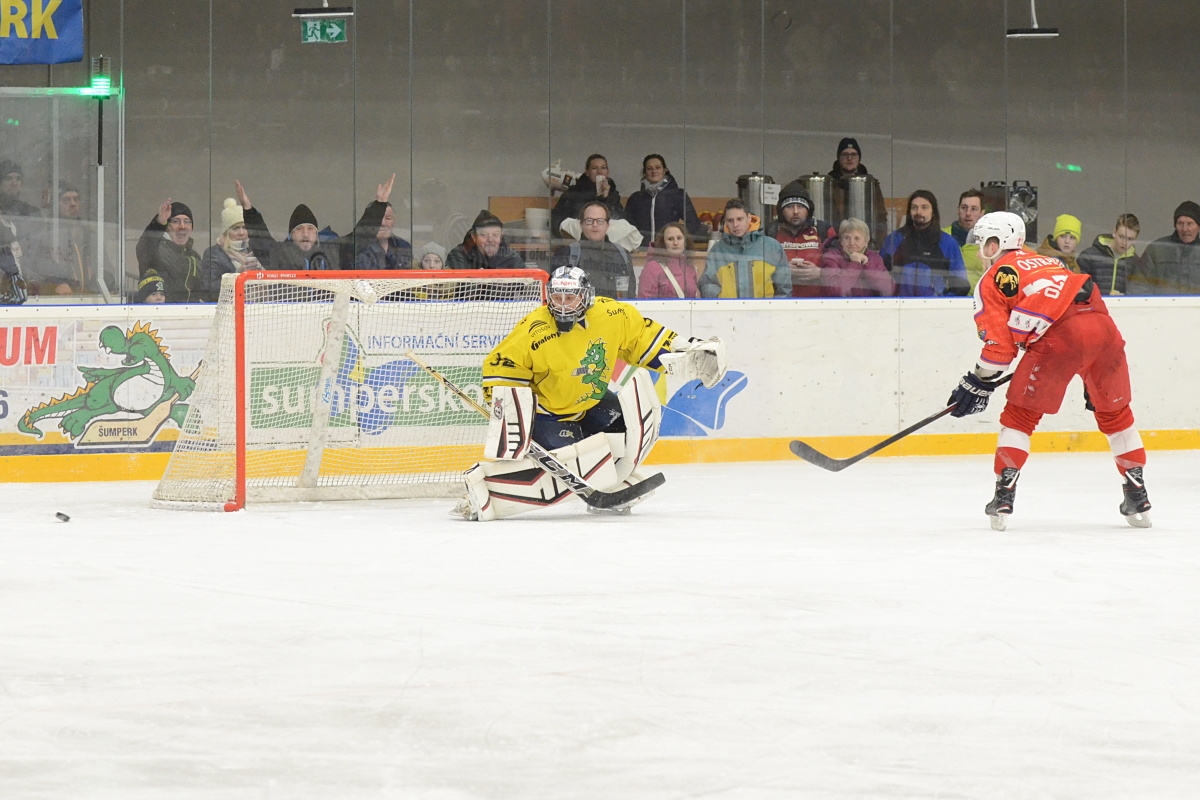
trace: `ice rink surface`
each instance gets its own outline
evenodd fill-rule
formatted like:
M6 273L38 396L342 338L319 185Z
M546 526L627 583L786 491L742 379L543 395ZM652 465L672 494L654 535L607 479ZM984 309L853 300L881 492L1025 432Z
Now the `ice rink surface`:
M401 798L408 800L686 798L1197 798L1200 781L1200 453L1152 452L1146 473L1155 527L1133 530L1119 517L1120 481L1107 454L1034 455L1025 468L1008 532L991 532L981 510L992 491L991 458L873 458L835 475L799 461L666 468L668 483L626 519L591 517L577 501L557 513L481 525L450 518L447 500L265 506L232 515L149 510L150 484L0 485L0 798L163 800Z

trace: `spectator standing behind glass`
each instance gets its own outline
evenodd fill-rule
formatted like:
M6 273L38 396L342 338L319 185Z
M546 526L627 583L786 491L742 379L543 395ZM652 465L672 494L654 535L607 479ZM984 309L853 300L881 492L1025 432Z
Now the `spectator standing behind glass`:
M597 295L612 298L627 298L636 296L636 276L628 252L606 238L609 226L608 205L597 198L585 204L580 211L582 237L579 241L559 247L551 255L549 263L556 266L566 265L583 268Z
M1037 253L1058 258L1071 272L1080 273L1080 268L1075 256L1075 252L1082 237L1082 224L1078 218L1069 214L1063 214L1056 217L1054 231L1037 247Z
M692 202L667 168L664 158L658 154L650 154L643 159L641 189L628 197L624 212L625 219L636 227L643 235L642 246L648 246L655 241L659 230L665 225L672 222L682 222L691 235L707 237L708 227L699 220Z
M760 221L757 216L750 214L741 199L731 199L724 206L724 231L721 237L711 248L707 257L705 271L699 281L701 296L708 298L782 298L792 296L791 273L782 247L776 239L767 236L760 228Z
M937 201L933 193L926 190L916 190L908 199L908 213L904 226L888 235L880 251L880 255L892 274L898 296L928 296L967 295L971 291L961 251L953 238L939 229L939 215Z
M1103 295L1125 295L1128 275L1135 265L1137 255L1134 243L1140 230L1140 222L1134 214L1122 214L1117 219L1112 236L1098 235L1092 245L1081 252L1077 259L1081 273L1091 275Z
M420 259L419 268L425 270L438 270L446 268L446 249L436 242L431 241L425 244L420 253Z
M693 245L690 235L682 222L669 222L659 229L657 237L649 249L646 263L638 281L640 297L680 299L697 298L699 294L696 270L689 259L688 252Z
M792 296L808 297L821 295L821 255L824 248L836 237L836 233L828 222L812 219L813 204L803 184L797 180L786 185L781 192L777 207L779 220L766 232L781 244L791 272Z
M1200 205L1192 201L1185 201L1175 210L1174 219L1175 232L1169 236L1158 239L1148 245L1141 259L1135 261L1127 282L1127 293L1143 295L1200 294Z
M34 206L21 200L20 196L23 186L23 171L20 165L8 159L0 161L0 210L11 222L13 217L40 217L40 211Z
M972 290L983 275L984 269L979 253L979 245L967 241L969 233L983 213L982 206L983 193L976 189L969 189L960 195L957 213L957 221L942 230L952 237L959 246L961 251L970 286Z
M894 282L878 252L868 249L870 229L864 221L851 218L843 221L839 227L838 243L825 250L821 257L821 280L825 296L836 297L891 296L896 292Z
M503 223L493 214L486 210L481 210L461 243L450 251L446 263L450 269L525 269L524 259L509 247L503 236Z
M219 298L222 278L225 274L239 273L247 269L258 269L262 265L250 248L249 233L244 222L244 211L253 206L239 181L234 181L238 199L230 198L225 199L219 216L221 231L215 244L206 249L201 259L199 290L196 297L202 302L216 302Z
M551 213L551 228L552 236L559 236L561 223L568 218L579 219L585 203L598 200L604 203L608 209L610 220L623 218L623 209L620 194L615 184L610 177L607 159L601 154L591 154L586 161L584 173L576 181L559 199Z
M375 201L369 204L356 224L354 231L352 247L346 252L355 254L352 268L359 270L387 270L408 269L412 268L412 248L410 243L394 234L395 212L389 201L395 178L394 172L386 183L378 185Z
M839 223L851 215L848 206L849 186L848 179L857 176L867 176L871 174L861 160L861 150L856 139L847 136L838 143L837 157L828 176L834 179L833 192L834 225ZM872 179L873 185L872 189L874 210L874 218L866 221L871 228L872 236L872 243L878 246L887 234L887 212L883 195L878 180Z
M157 275L162 279L167 303L183 303L197 301L200 288L199 268L200 256L195 250L192 237L193 215L188 205L167 198L160 206L157 214L146 227L136 246L136 254L139 270L139 280L150 275Z
M281 241L276 241L271 234L260 212L252 206L240 183L235 182L239 189L239 198L242 202L244 223L249 234L250 248L266 269L282 271L335 270L340 266L338 241L320 241L319 228L316 216L306 204L300 204L295 207L289 219L288 235Z

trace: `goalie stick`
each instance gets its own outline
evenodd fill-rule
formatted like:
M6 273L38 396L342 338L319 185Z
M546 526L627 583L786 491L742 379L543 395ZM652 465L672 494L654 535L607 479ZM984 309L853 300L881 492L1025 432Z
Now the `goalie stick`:
M592 508L608 509L628 504L662 485L666 481L662 473L656 473L633 485L613 492L604 492L593 487L572 472L556 458L536 442L532 442L528 455L548 473L563 483ZM492 415L485 407L409 349L404 355L441 383L448 390L487 419Z
M806 443L798 440L793 440L789 446L792 453L798 457L814 465L832 472L838 472L866 458L900 440L950 413L955 406L950 405L936 413L881 441L864 451L848 458L838 459L822 454ZM1011 380L1014 375L1010 374L994 382L994 386L998 386Z

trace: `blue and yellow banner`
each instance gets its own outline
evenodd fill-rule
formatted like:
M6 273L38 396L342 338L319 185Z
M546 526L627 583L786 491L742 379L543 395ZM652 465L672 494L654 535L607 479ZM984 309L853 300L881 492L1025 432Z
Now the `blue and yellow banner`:
M81 61L83 57L83 25L82 0L0 0L0 65L68 63Z

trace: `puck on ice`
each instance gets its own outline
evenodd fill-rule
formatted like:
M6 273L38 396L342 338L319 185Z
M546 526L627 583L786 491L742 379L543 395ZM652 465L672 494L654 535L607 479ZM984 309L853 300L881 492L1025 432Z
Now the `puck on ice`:
M60 512L56 512L56 518L63 522L67 522L71 519L66 513Z

